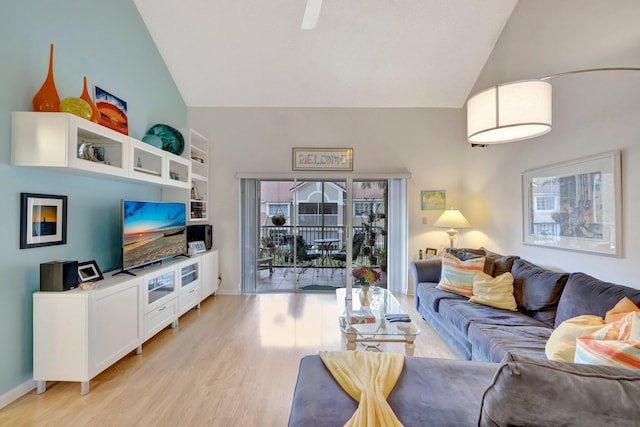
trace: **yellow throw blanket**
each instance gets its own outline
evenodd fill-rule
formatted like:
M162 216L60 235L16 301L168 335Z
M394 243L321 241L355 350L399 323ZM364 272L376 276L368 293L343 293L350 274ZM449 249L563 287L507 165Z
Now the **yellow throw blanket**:
M400 354L352 351L340 352L321 351L319 354L323 362L338 384L355 400L359 402L359 407L344 427L402 427L386 399L394 387L402 371L404 363L404 356Z

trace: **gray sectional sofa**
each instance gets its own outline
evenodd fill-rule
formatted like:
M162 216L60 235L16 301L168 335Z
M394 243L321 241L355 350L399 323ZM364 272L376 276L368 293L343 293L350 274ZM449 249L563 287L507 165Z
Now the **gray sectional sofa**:
M387 400L401 423L405 426L558 426L623 426L640 425L640 370L578 364L545 360L544 346L554 327L567 319L584 314L603 316L625 295L639 305L640 290L605 282L583 273L564 273L550 271L514 256L503 256L482 250L453 250L458 258L486 255L485 272L494 276L510 271L514 277L514 290L518 311L512 312L472 303L465 298L436 288L441 272L440 260L411 262L415 288L415 303L418 311L464 360L448 360L412 357L406 357L403 372ZM328 427L344 425L356 409L357 403L339 387L317 354L302 358L290 414L289 427Z
M415 306L420 315L435 329L460 357L467 360L501 362L508 352L538 358L545 358L545 344L554 328L565 320L582 314L591 314L603 317L622 297L627 296L636 304L640 304L640 290L605 282L583 273L569 273L555 272L538 266L516 256L504 256L481 249L454 249L451 254L463 260L479 256L486 256L484 272L495 277L509 270L514 277L514 294L518 308L516 312L508 311L469 302L468 298L444 291L436 287L440 279L441 263L439 259L412 262L410 268L413 276L415 289Z
M484 427L509 426L622 427L637 426L640 419L640 371L604 366L582 365L509 354L501 364L481 362L412 357L405 357L404 369L387 400L403 427L456 427L479 426ZM302 358L290 415L288 427L341 427L350 419L358 405L334 380L318 355L309 355Z

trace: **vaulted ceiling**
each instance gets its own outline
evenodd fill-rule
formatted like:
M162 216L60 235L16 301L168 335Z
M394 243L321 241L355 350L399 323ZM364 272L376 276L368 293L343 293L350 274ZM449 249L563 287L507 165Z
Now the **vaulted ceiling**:
M317 27L311 30L300 29L307 0L133 0L188 107L427 107L458 108L463 106L475 82L512 12L517 0L323 0Z

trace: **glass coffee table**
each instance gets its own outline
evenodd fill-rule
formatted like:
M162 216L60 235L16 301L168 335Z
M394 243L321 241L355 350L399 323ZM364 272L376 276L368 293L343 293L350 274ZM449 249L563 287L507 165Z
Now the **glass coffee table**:
M380 351L379 344L385 342L398 342L405 343L405 355L413 356L415 346L414 341L420 331L412 321L396 299L386 288L371 287L372 301L368 310L371 314L370 323L352 323L351 319L354 312L362 314L362 309L358 298L359 288L353 288L351 301L345 301L346 288L340 288L336 290L336 294L339 310L339 323L341 331L347 338L347 350L355 350L358 343L362 343L367 350L375 350Z

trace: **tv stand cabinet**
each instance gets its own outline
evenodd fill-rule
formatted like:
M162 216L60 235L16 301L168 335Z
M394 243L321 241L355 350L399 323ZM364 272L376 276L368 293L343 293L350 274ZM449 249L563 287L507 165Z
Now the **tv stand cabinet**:
M43 393L46 389L46 381L80 381L82 395L89 393L89 380L135 349L137 353L142 352L141 279L131 279L124 276L114 278L107 278L93 289L86 291L76 289L64 292L37 292L33 294L34 338L34 378L37 382L37 393Z
M33 357L34 363L33 378L37 383L37 393L46 392L46 381L79 381L81 395L89 393L91 379L133 351L140 355L144 342L168 326L177 327L178 317L192 308L199 308L199 297L203 295L202 288L207 280L213 280L208 275L202 276L201 269L206 268L217 271L217 265L211 266L212 261L217 261L217 250L202 253L188 259L175 259L145 270L136 276L105 274L105 279L98 282L89 290L75 289L63 292L34 292L33 297ZM155 287L156 295L151 296L150 283Z

